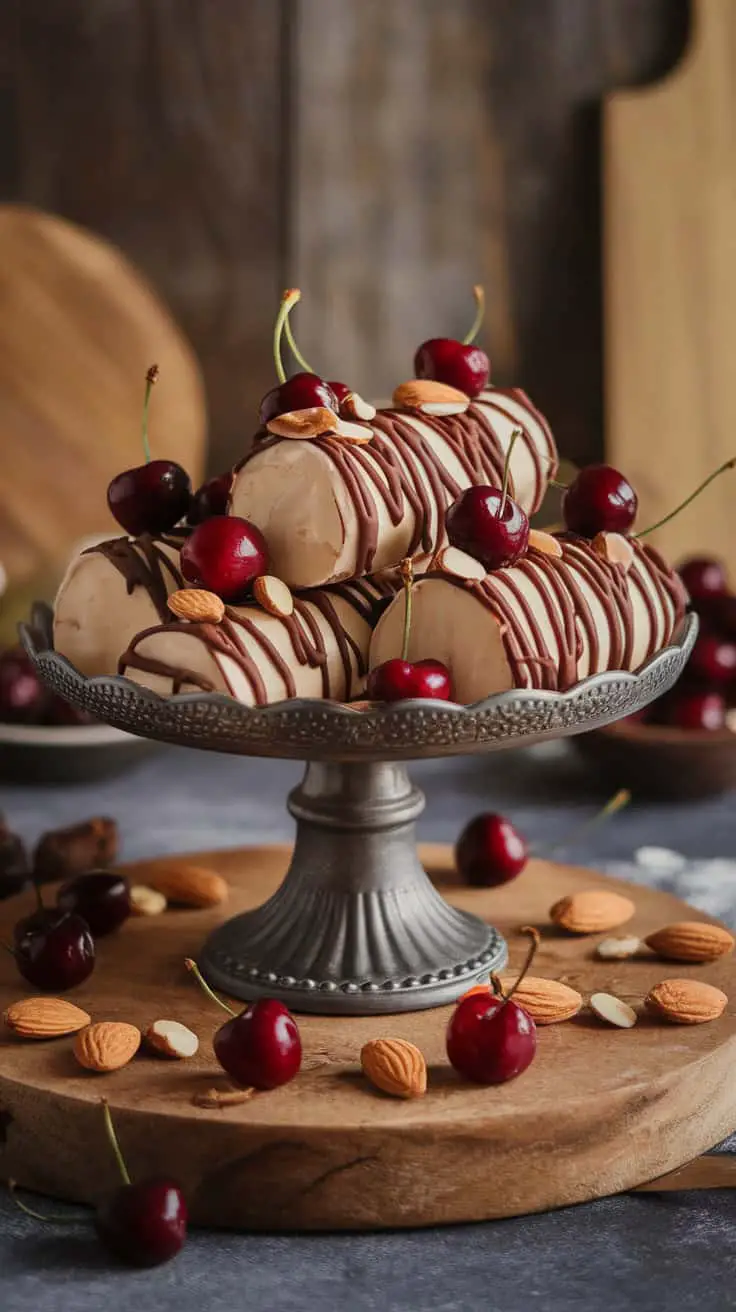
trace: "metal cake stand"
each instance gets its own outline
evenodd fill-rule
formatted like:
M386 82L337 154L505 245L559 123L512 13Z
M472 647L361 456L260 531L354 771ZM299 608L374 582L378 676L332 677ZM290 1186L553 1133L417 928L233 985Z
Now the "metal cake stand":
M423 795L409 782L406 760L494 751L532 744L597 728L634 712L665 692L681 674L697 635L697 617L688 615L670 644L634 673L615 671L588 678L565 693L516 690L467 706L419 699L361 710L326 701L294 700L252 710L222 694L184 694L165 699L122 677L86 678L53 650L51 609L38 605L20 632L25 648L44 681L67 700L109 724L149 739L232 754L307 760L304 779L287 800L298 827L292 861L281 887L264 905L224 923L206 942L198 959L210 982L236 998L278 997L299 1012L354 1014L403 1012L452 1002L477 979L506 964L506 944L499 932L476 917L451 907L434 888L416 855L414 825L424 806Z

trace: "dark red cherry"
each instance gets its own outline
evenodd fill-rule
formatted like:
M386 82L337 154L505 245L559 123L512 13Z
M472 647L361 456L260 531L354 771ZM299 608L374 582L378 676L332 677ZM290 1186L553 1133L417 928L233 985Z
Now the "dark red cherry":
M422 343L415 354L414 365L416 378L435 380L454 387L472 398L478 396L488 384L490 373L490 362L486 353L478 346L447 338L434 338Z
M456 846L455 855L457 869L465 882L476 887L491 887L503 884L515 878L524 868L528 859L528 846L512 823L501 815L492 813L482 813L471 820L461 833Z
M440 662L429 658L415 663L395 658L384 662L372 670L368 676L366 692L369 699L379 701L397 701L412 698L429 698L450 701L452 691L449 670Z
M129 1265L142 1268L152 1267L165 1263L177 1255L186 1242L188 1215L185 1199L180 1187L171 1180L153 1178L120 1186L98 1209L95 1219L96 1230L103 1244L116 1257Z
M25 980L41 990L55 993L64 992L84 982L93 971L95 963L95 947L88 925L79 915L56 908L40 908L16 924L14 931L14 953L18 970Z
M727 580L724 566L720 561L707 557L695 557L685 560L678 568L678 572L691 599L696 602L706 598L720 597L727 592Z
M87 872L65 882L60 888L57 895L57 904L62 910L79 914L87 924L94 938L105 936L119 927L131 914L130 888L127 879L113 872L101 870Z
M638 498L632 486L620 472L608 465L600 464L584 467L567 489L563 497L562 508L565 524L570 531L586 538L594 538L598 532L616 532L625 535L634 523L638 506Z
M110 482L107 493L108 507L117 521L132 537L144 533L159 534L172 529L189 511L192 493L190 477L178 463L165 460L152 460L147 463L120 473Z
M188 523L194 526L213 516L225 515L227 511L230 492L234 475L231 469L226 472L203 483L193 495L187 518Z
M720 596L704 597L699 598L695 605L702 618L709 627L723 637L736 641L736 596L730 593L726 593Z
M505 496L505 505L502 490L481 485L467 488L449 508L446 515L446 530L451 543L480 561L489 571L513 564L527 550L530 528L528 516L511 497Z
M213 516L197 526L183 544L180 557L182 573L187 581L201 586L215 593L226 601L237 601L243 597L253 579L268 571L268 553L265 539L258 528L245 519L233 516Z
M309 372L301 372L293 375L283 383L267 392L261 401L259 415L261 424L265 424L278 415L302 409L314 407L326 407L338 414L338 400L328 383L317 375Z
M488 993L471 993L459 1002L449 1022L446 1039L447 1055L452 1066L464 1077L482 1084L499 1084L515 1078L526 1070L533 1060L536 1052L536 1028L534 1020L513 998L505 1001Z
M225 1071L239 1084L263 1090L273 1089L293 1079L300 1069L302 1057L301 1037L296 1022L284 1004L274 999L263 999L255 1002L223 1024L214 1036L213 1045L215 1056Z
M717 731L725 727L726 703L721 693L713 691L687 690L682 689L674 696L668 710L668 723L683 729L693 731Z
M73 705L57 694L50 694L47 701L44 717L44 723L55 726L72 727L86 726L96 723L93 716Z
M0 722L11 723L36 723L43 719L48 703L48 695L29 658L20 647L15 647L0 653Z
M339 381L330 380L325 384L332 392L337 400L338 406L342 406L346 399L354 391L344 383Z
M687 675L703 682L717 684L729 682L736 678L736 642L705 632L698 636L687 667Z

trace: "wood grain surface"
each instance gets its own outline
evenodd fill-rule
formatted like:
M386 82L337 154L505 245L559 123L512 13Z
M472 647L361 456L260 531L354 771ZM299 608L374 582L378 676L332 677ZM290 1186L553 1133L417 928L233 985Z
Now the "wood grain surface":
M0 1041L0 1173L40 1191L85 1201L98 1198L115 1181L115 1168L105 1145L99 1098L110 1101L132 1173L173 1173L185 1184L196 1222L245 1229L327 1229L399 1227L505 1216L569 1204L627 1189L676 1169L736 1128L736 1099L731 1076L736 1049L736 1017L733 1001L719 1022L696 1027L670 1027L643 1016L631 1032L604 1028L588 1015L540 1031L537 1058L523 1077L499 1089L470 1086L448 1067L443 1042L450 1008L404 1016L354 1019L300 1018L306 1060L295 1082L238 1106L215 1110L194 1107L191 1098L211 1087L228 1087L211 1054L210 1038L221 1017L202 997L182 965L224 913L220 911L170 911L159 919L130 921L118 936L102 943L95 975L71 996L96 1018L131 1021L143 1027L157 1018L181 1019L201 1036L201 1052L192 1062L172 1063L141 1055L113 1076L92 1075L75 1066L70 1039L26 1044L6 1034ZM422 857L452 903L493 918L509 937L512 965L519 965L526 943L517 932L521 922L544 924L550 903L576 888L619 885L590 871L535 860L514 884L487 892L458 886L447 847L423 847ZM606 963L592 959L593 940L558 936L550 930L543 937L536 973L563 979L586 994L607 989L636 1004L659 978L686 974L736 991L736 969L730 957L710 966L684 967L649 961ZM387 1098L366 1084L359 1070L359 1049L368 1038L403 1037L420 1045L430 1065L427 1097L409 1103ZM281 847L197 855L231 880L230 913L257 903L272 890L287 865L288 849ZM649 888L630 888L638 910L630 928L643 934L686 913L679 900ZM0 962L0 1007L25 994L5 954ZM0 938L7 939L22 902L2 904Z
M0 461L0 557L14 585L62 566L73 545L86 534L121 532L106 507L106 488L114 473L142 462L141 415L146 369L156 361L162 374L151 404L149 429L153 454L178 459L197 481L202 471L206 436L203 392L199 369L190 347L155 293L119 252L107 242L67 222L24 206L0 206Z
M657 521L722 461L736 455L736 398L732 378L736 333L736 81L736 6L716 0L693 0L693 34L685 58L669 77L654 87L611 96L605 111L605 145L608 449L611 460L629 473L640 495L640 526ZM736 475L731 472L711 487L700 499L652 538L672 558L688 552L715 552L736 568L732 510Z

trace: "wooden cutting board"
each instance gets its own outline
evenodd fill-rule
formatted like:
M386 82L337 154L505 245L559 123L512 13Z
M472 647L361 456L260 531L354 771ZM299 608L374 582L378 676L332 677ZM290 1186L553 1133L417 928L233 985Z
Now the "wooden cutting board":
M82 228L28 207L0 205L0 556L15 587L34 576L58 573L75 541L88 534L116 530L105 500L106 486L115 472L143 461L140 429L145 370L157 362L162 373L151 403L150 426L152 454L177 459L198 480L202 472L206 429L202 380L192 349L151 287L114 246Z
M715 467L736 452L736 388L733 381L736 345L736 6L728 0L693 0L690 44L680 64L660 84L611 96L604 111L605 309L607 422L607 458L631 477L641 497L640 527L653 522L675 505ZM729 560L736 579L736 543L733 508L736 497L736 474L726 474L691 507L653 538L671 558L696 550L713 552Z
M633 1030L607 1028L584 1012L570 1022L540 1029L537 1056L522 1078L492 1089L463 1082L446 1062L444 1035L451 1007L390 1017L335 1018L300 1016L305 1062L297 1080L238 1106L210 1110L192 1105L193 1096L229 1085L211 1053L211 1035L224 1017L202 995L182 964L222 918L258 904L274 890L288 863L289 849L271 846L181 858L218 869L232 884L229 905L205 911L172 910L155 919L135 919L100 944L97 970L71 997L96 1018L124 1020L144 1028L155 1019L179 1019L202 1038L198 1057L179 1063L139 1055L126 1068L106 1076L85 1072L74 1062L71 1039L22 1043L0 1028L0 1176L54 1195L92 1202L114 1183L115 1168L105 1143L99 1100L108 1097L132 1174L172 1174L183 1182L196 1223L244 1229L371 1229L487 1219L561 1206L628 1189L676 1169L736 1129L736 963L731 956L709 966L668 965L656 959L603 963L592 956L592 941L545 931L535 970L540 975L565 979L584 994L604 989L638 1005L654 982L672 976L704 979L723 987L733 1001L714 1024L673 1027L643 1014ZM665 892L626 885L586 870L534 859L515 882L499 889L474 890L458 884L450 847L429 844L419 849L424 862L451 903L497 922L509 939L512 969L521 963L528 941L518 934L520 924L549 925L547 911L556 898L582 887L623 887L637 903L632 932L643 934L679 918L706 918ZM418 1044L429 1062L428 1092L423 1099L406 1102L380 1094L360 1075L360 1046L373 1037L401 1037ZM657 1188L734 1182L727 1159L707 1159L673 1181L657 1181ZM0 953L0 1011L27 992L7 954ZM0 942L12 938L12 924L31 897L0 906Z

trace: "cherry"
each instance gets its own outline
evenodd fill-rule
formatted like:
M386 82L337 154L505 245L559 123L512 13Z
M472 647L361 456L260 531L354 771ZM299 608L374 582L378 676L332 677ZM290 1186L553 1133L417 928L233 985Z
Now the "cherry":
M200 523L182 545L180 557L182 573L187 581L198 584L215 593L226 601L236 601L242 598L253 579L265 573L268 567L268 552L265 540L259 529L243 518L232 516L214 516Z
M163 1264L177 1255L186 1242L188 1213L184 1195L179 1185L172 1180L151 1177L132 1184L116 1136L108 1105L103 1102L107 1132L124 1182L100 1205L95 1218L96 1231L105 1247L117 1257L132 1266L146 1268Z
M261 423L265 425L270 420L281 414L313 407L326 407L337 415L339 410L338 400L330 386L316 374L301 371L266 393L261 402L259 415Z
M717 632L729 639L736 640L736 596L730 593L713 597L710 600L704 597L700 599L697 605L698 610Z
M474 287L476 302L476 318L470 331L463 341L446 338L429 339L420 345L414 357L414 370L416 378L431 379L453 386L471 398L476 397L487 385L490 373L490 363L487 354L472 342L481 326L484 310L484 295L482 287Z
M520 874L527 862L529 853L526 842L511 822L499 814L483 813L471 820L461 833L456 846L455 858L458 871L466 883L476 887L494 887L510 881Z
M145 463L116 475L108 486L107 499L110 511L126 532L134 536L144 533L159 534L173 528L188 511L192 493L191 481L182 467L175 462L164 460L151 461L148 434L148 413L151 391L158 377L158 366L154 365L147 371L142 420L142 439Z
M530 528L528 516L507 494L492 487L481 485L467 488L449 508L446 515L446 529L449 541L481 562L487 570L495 570L512 564L524 554L528 546Z
M75 913L83 918L95 939L109 934L119 927L131 914L131 905L129 883L123 876L105 870L87 872L65 882L60 888L57 895L57 905L64 911Z
M87 726L96 722L93 716L87 712L73 705L57 694L50 694L47 701L44 718L44 722L48 725L70 727Z
M536 1025L529 1013L513 1000L513 994L529 968L539 941L538 930L526 930L532 937L532 943L522 972L508 995L495 996L489 993L470 993L460 1000L449 1023L446 1038L447 1055L452 1066L463 1076L481 1084L499 1084L517 1077L531 1064L536 1052Z
M625 535L633 524L637 513L638 500L634 489L621 473L607 464L590 465L581 470L565 492L562 503L562 510L566 526L570 531L586 538L594 538L598 532L616 532Z
M342 407L348 396L354 391L343 382L330 380L326 384L333 394L339 407Z
M233 472L229 470L222 474L210 479L201 485L193 495L187 516L187 522L191 525L196 525L213 516L226 514L233 477Z
M710 599L714 597L720 597L727 592L727 580L723 564L715 559L706 557L694 557L686 560L679 566L678 571L684 585L692 601L697 602L703 599Z
M731 681L736 675L736 642L708 633L702 633L696 640L687 669L689 675L706 682L718 684Z
M429 698L447 700L451 698L451 679L448 669L439 661L427 659L412 663L399 657L385 661L370 672L365 690L369 699L380 701L396 701L411 698Z
M193 961L188 958L185 963L207 995L231 1016L214 1035L213 1046L216 1058L225 1071L239 1084L262 1090L273 1089L292 1080L301 1069L302 1048L299 1030L295 1020L284 1004L275 999L265 998L252 1003L239 1013L235 1012L210 989Z
M0 654L0 721L8 723L37 723L43 718L48 703L48 695L29 658L20 647L14 647Z
M673 700L668 715L669 723L679 728L691 731L716 731L725 727L726 704L722 695L718 692L693 690L679 692Z
M43 906L37 889L38 907L34 912L18 921L14 929L14 954L18 970L25 979L40 990L57 993L66 991L84 982L93 971L95 964L95 946L87 923L80 915L58 908L48 909Z

